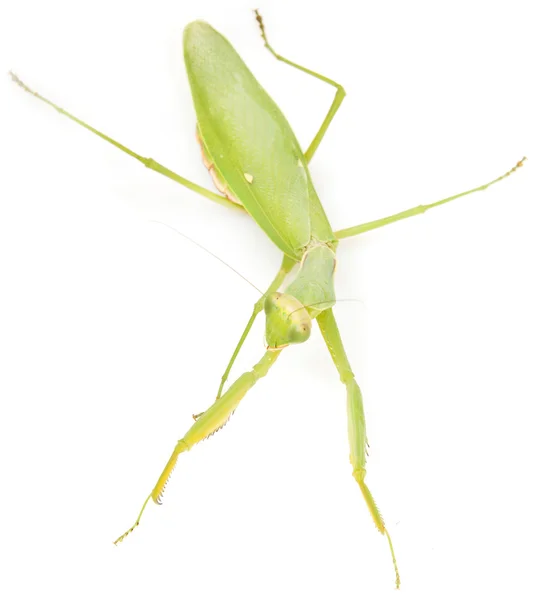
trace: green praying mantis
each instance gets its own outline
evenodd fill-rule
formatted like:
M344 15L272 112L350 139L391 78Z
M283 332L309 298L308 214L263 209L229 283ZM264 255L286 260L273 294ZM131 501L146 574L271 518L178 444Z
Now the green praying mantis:
M184 30L184 57L197 117L197 138L204 162L219 193L213 192L182 177L150 158L145 158L83 122L29 88L13 74L14 80L25 90L153 170L226 207L249 214L283 253L283 260L278 273L256 304L222 377L216 400L205 412L195 416L194 424L177 443L170 458L153 489L144 502L133 526L115 541L120 542L137 526L150 499L159 504L168 481L180 455L224 426L248 391L267 374L286 346L307 342L315 319L341 379L346 388L349 444L352 472L378 531L387 537L395 572L396 586L400 586L400 578L392 542L383 519L366 482L367 438L362 396L346 354L332 308L335 304L334 277L337 249L339 241L415 215L488 187L505 178L523 164L523 159L510 171L486 184L427 205L421 205L385 218L333 232L315 189L309 171L309 164L345 97L344 87L332 80L276 54L268 42L261 16L256 13L266 48L279 60L336 88L334 100L319 129L306 151L302 150L288 122L277 106L257 81L227 40L206 23L199 21L189 24ZM224 391L230 371L257 316L263 310L266 316L266 352L252 370L243 374ZM285 280L296 266L298 272L283 290Z

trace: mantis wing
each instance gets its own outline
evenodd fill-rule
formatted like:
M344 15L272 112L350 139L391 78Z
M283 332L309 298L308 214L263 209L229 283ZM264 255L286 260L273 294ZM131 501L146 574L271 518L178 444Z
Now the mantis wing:
M286 254L295 259L301 258L302 250L311 240L310 195L318 203L302 150L288 122L278 107L257 81L229 42L206 22L196 21L186 27L184 33L184 56L198 122L198 128L206 156L228 188L241 203L270 238Z

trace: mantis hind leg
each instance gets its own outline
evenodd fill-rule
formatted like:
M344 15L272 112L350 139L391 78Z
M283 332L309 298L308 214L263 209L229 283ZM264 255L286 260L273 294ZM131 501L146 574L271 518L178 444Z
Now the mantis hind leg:
M392 542L381 514L365 481L366 471L366 454L367 440L362 395L351 368L344 349L340 335L332 310L328 309L320 314L317 319L318 323L327 346L342 381L346 385L347 395L348 432L350 450L350 460L354 478L358 484L375 525L379 532L386 536L389 545L394 567L397 589L400 585L400 577Z
M485 190L496 183L506 178L522 166L527 157L523 157L514 167L504 174L488 183L484 184L480 186L427 205L420 205L415 207L387 217L345 229L340 230L334 233L338 239L355 236L413 216L421 214L432 208L445 204L462 197L476 192Z
M222 205L245 211L242 206L221 195L215 193L175 173L169 169L158 163L153 158L146 158L136 153L125 146L76 117L30 88L13 73L10 74L14 82L24 90L50 106L58 112L117 148L140 162L146 167L165 176L170 179L199 194Z
M304 155L308 163L309 163L322 140L328 128L339 108L346 94L343 86L332 80L322 75L291 61L276 53L269 43L266 34L265 28L262 17L259 12L255 10L256 19L258 22L266 48L271 52L276 59L318 79L327 83L336 88L335 97L323 122Z
M183 437L177 443L168 461L152 491L146 499L133 526L113 542L117 544L122 541L139 525L141 517L150 499L157 504L161 504L164 491L177 462L179 455L189 450L195 445L211 436L225 426L245 395L255 384L258 380L266 375L279 356L281 350L267 351L262 358L250 371L243 374L232 384L225 394L200 416Z

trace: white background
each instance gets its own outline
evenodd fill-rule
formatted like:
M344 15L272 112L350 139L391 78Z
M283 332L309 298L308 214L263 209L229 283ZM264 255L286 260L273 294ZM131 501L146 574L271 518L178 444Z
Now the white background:
M117 548L110 542L129 526L193 414L211 404L224 368L256 298L256 292L225 267L153 219L176 227L213 251L262 288L274 277L281 256L255 224L149 171L21 91L5 77L0 81L1 166L0 188L1 417L1 598L250 598L394 598L392 568L386 543L374 528L348 465L344 390L317 331L306 345L286 350L268 377L249 394L227 428L180 459L161 508L150 506L138 531ZM537 36L532 2L343 2L259 2L271 41L280 53L341 82L349 93L312 163L313 178L335 230L377 218L477 186L507 171L526 153L527 166L490 190L410 220L341 244L337 280L338 297L361 299L335 308L346 347L364 393L370 443L368 480L394 539L405 598L537 597L539 336L537 279L539 178L538 153ZM203 17L227 36L283 110L306 148L334 97L332 88L276 62L263 47L249 2L72 2L19 0L0 16L1 71L15 70L29 85L128 146L211 188L194 139L194 115L182 60L181 31L190 20ZM235 377L263 355L263 320L259 321L234 370Z

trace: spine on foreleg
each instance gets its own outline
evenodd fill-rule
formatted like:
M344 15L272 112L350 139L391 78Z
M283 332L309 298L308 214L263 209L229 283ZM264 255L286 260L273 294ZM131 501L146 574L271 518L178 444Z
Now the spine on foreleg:
M370 513L377 528L383 535L386 531L383 519L371 493L364 480L366 475L366 445L367 441L365 420L361 390L353 377L346 382L347 390L347 404L349 429L348 430L350 446L350 459L353 469L353 476L359 486Z
M160 504L167 483L175 467L180 454L189 450L196 444L212 435L226 424L244 396L260 378L264 376L278 356L280 352L266 352L261 361L254 366L252 371L243 374L231 386L226 393L198 418L185 435L177 444L171 456L151 494L153 501Z
M350 378L345 382L347 389L347 405L348 427L348 434L350 450L350 461L354 469L365 468L366 462L366 446L367 442L365 417L363 407L362 395L359 386L350 371Z
M361 391L353 376L352 372L348 368L347 372L341 373L341 377L347 388L347 406L349 422L350 459L353 469L353 477L357 481L374 523L379 532L387 537L392 558L396 580L396 587L400 588L400 577L392 542L381 514L368 487L365 482L366 470L366 448L367 442L365 420Z
M385 524L382 516L368 487L367 486L364 481L366 470L362 468L354 469L353 475L359 486L368 508L376 527L382 534L386 534Z
M180 440L177 444L154 488L151 495L154 502L158 504L162 504L162 498L167 484L176 465L179 454L190 449L184 441L185 440Z

